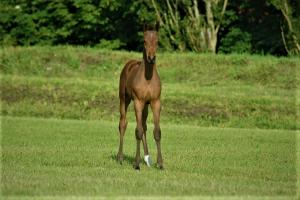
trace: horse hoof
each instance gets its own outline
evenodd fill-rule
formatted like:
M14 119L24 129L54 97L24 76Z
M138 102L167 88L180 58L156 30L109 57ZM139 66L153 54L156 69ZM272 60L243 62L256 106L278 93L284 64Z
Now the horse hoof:
M123 159L123 155L119 155L118 153L117 158L117 162L119 162L122 166Z
M140 170L140 167L138 166L134 166L136 165L133 166L135 170Z
M157 168L161 170L165 170L164 169L163 165L161 165L157 164Z

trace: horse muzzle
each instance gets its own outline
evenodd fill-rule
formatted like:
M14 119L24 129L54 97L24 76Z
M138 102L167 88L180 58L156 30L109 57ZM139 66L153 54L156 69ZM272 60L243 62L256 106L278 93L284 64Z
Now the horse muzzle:
M156 56L150 57L149 55L147 58L148 63L151 64L155 64L156 58Z

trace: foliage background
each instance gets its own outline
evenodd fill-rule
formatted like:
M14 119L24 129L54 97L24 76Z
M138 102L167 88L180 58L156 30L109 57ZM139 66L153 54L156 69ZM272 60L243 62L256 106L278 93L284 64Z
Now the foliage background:
M197 3L197 8L203 21L197 27L207 24L207 18L205 8L205 0L196 1L188 0L153 1L141 0L137 1L123 0L70 0L66 1L54 0L1 0L0 5L0 45L51 45L66 44L95 46L110 49L141 50L142 38L141 30L144 23L154 22L157 18L153 2L160 8L163 13L169 12L166 2L178 6L178 22L181 32L192 26L187 19L189 10ZM287 46L294 46L289 42L294 34L299 42L300 24L298 9L299 3L295 0L285 0L281 1L271 0L260 1L242 0L229 1L217 36L217 52L228 53L255 53L264 54L285 55L289 53L283 42L283 34L285 35ZM169 34L166 25L161 27L161 48L166 50L197 51L205 51L205 49L196 49L192 47L190 39L183 34L174 33L173 29ZM281 7L285 1L289 7L288 15L293 25L292 32L288 28ZM216 4L214 12L214 20L218 22L218 5ZM170 40L174 35L175 41ZM166 15L168 21L170 16Z

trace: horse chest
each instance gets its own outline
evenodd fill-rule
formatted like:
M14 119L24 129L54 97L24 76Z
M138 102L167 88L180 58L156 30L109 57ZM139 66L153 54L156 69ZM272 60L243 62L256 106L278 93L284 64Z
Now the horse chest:
M138 98L146 101L150 101L150 100L159 98L160 94L160 86L151 82L144 82L146 83L138 84L134 87L134 96Z

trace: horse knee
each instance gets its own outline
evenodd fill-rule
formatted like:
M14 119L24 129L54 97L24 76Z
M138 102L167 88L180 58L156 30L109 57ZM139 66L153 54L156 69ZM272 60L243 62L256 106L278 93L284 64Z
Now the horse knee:
M155 141L160 141L161 139L161 129L159 128L155 128L154 131L154 137Z
M143 130L141 129L136 128L135 132L136 138L137 140L141 140L143 135Z
M145 123L144 122L143 127L143 128L146 133L147 129L147 124Z
M120 119L119 126L119 131L124 130L126 129L127 125L128 122L124 119Z

